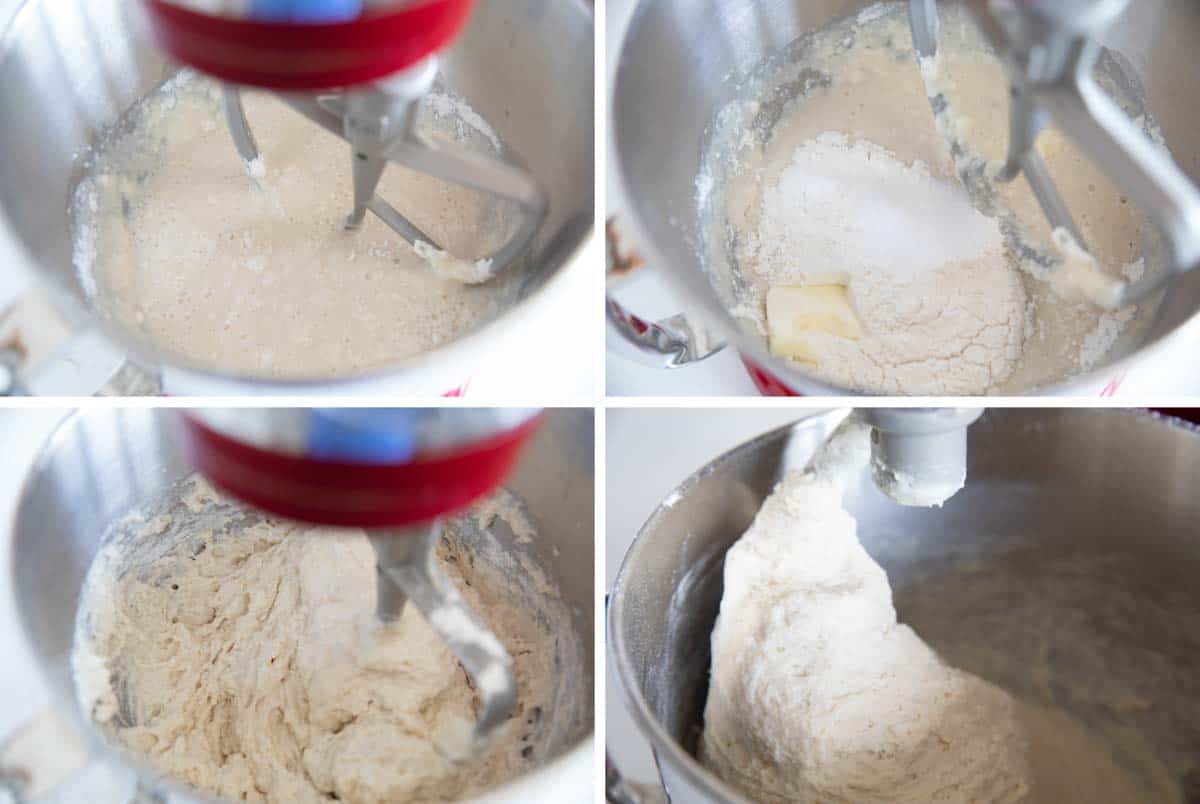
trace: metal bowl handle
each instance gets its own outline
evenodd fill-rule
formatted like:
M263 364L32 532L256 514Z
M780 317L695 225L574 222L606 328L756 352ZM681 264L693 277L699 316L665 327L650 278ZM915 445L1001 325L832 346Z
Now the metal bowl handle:
M722 350L725 344L710 337L706 330L691 323L685 314L680 313L658 321L649 321L626 309L609 293L606 297L606 342L608 350L634 362L654 368L676 368L703 360ZM623 250L615 222L611 219L606 226L606 272L610 282L630 275L644 266L642 258L632 249Z
M628 311L608 295L606 301L607 344L610 350L641 364L662 368L677 368L704 360L722 350L726 344L713 341L704 329L693 325L683 313L654 322L648 322Z
M112 775L118 772L89 746L88 742L63 714L53 709L47 709L31 719L0 743L0 804L35 804L62 800L72 790L87 790L89 796L99 793L99 801L121 801L125 804L165 804L166 797L145 780L121 773L119 778ZM103 778L113 786L101 785L102 790L96 791L96 778Z
M160 391L159 377L144 370L113 349L109 340L97 329L73 324L37 289L24 292L6 308L0 310L0 397L34 395L59 396L115 395L124 396L156 394Z

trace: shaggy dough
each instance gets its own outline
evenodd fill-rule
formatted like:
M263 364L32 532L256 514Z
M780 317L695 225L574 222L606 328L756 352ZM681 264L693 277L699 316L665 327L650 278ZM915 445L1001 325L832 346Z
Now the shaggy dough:
M723 598L712 638L712 671L699 756L704 764L757 801L773 804L788 802L1122 802L1171 801L1115 765L1107 748L1064 714L1022 704L988 682L945 664L908 626L897 623L886 574L857 541L855 521L841 504L845 483L861 474L869 459L869 429L854 421L843 427L809 472L791 472L765 501L751 527L726 555Z
M239 160L222 117L216 84L184 71L135 110L128 127L101 144L76 192L74 210L75 264L100 309L163 349L223 371L270 378L329 378L362 373L432 349L474 328L498 312L509 296L504 280L469 287L433 266L372 214L355 233L342 226L352 203L349 146L267 94L245 93L246 113L264 158L250 170ZM454 254L475 259L494 252L515 221L510 204L392 165L384 175L379 193ZM480 131L451 116L462 104L439 94L429 99L421 130L476 150L493 150L498 142L490 130ZM437 263L473 269L459 279L476 283L490 274L490 264L441 259Z
M395 625L376 622L374 554L363 533L319 530L272 519L246 520L238 508L225 504L226 514L209 515L219 498L200 480L186 499L187 514L159 515L137 530L136 550L118 542L92 565L81 609L74 661L81 702L110 740L149 760L154 768L206 791L234 800L277 802L427 802L455 800L516 776L545 759L555 697L557 640L543 614L510 600L503 585L446 539L438 548L442 568L513 654L520 695L515 714L479 756L469 750L477 700L462 668L412 605Z

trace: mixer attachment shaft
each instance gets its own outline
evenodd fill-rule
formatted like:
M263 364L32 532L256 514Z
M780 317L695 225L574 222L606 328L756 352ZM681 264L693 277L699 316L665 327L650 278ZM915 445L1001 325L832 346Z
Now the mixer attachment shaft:
M431 142L416 131L415 123L420 99L432 88L437 65L431 58L369 89L323 94L281 93L280 98L296 112L351 144L355 203L347 221L347 228L358 229L369 210L415 248L444 251L443 246L413 223L375 191L389 161L449 183L461 185L513 203L520 211L520 224L501 247L489 257L471 261L482 267L479 275L463 281L487 281L526 252L544 220L548 204L546 194L529 171L502 159ZM239 87L227 84L223 93L224 114L238 154L254 175L261 156L245 115Z
M1098 40L1124 9L1130 0L1068 0L1064 2L1028 3L1005 0L972 0L966 6L1007 67L1011 83L1010 134L1006 163L993 177L1006 182L1024 174L1050 225L1068 231L1081 248L1085 244L1034 145L1044 125L1051 119L1096 163L1102 167L1164 233L1171 249L1169 270L1131 283L1121 282L1110 306L1119 307L1140 302L1163 287L1174 276L1200 264L1200 192L1164 149L1157 146L1096 83L1092 73L1102 49ZM936 56L938 20L935 0L910 0L909 15L918 59L925 60ZM944 98L931 91L935 111ZM951 141L951 148L961 150L964 144ZM974 198L973 183L963 178Z
M1035 196L1052 228L1065 228L1074 238L1076 243L1084 248L1084 241L1038 153L1032 147L1045 121L1045 111L1034 105L1028 93L1018 93L1014 84L1010 120L1009 156L1004 169L994 178L1005 183L1024 173ZM935 0L910 0L909 15L915 51L919 59L931 59L937 55L939 23ZM965 150L965 143L955 142L951 147ZM938 103L946 103L943 95ZM983 193L982 188L976 188L977 192Z
M396 530L370 532L370 540L377 555L377 615L386 623L399 619L407 602L413 603L463 666L479 696L481 709L474 731L476 741L485 739L508 718L515 704L517 691L512 660L501 643L476 617L436 564L434 550L442 530L440 521L426 525Z

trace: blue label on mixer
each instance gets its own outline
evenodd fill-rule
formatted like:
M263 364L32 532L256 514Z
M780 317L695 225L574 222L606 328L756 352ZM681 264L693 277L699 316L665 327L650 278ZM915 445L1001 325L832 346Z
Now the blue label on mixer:
M421 411L410 409L319 409L312 412L308 438L308 456L319 459L381 464L406 462L416 451L415 427Z
M357 18L362 13L363 5L362 0L252 0L250 7L250 14L254 19L271 22L316 23L330 23L347 21Z

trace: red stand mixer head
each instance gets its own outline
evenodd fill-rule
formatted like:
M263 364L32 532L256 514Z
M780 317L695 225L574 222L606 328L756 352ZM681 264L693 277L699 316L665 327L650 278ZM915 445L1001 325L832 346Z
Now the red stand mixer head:
M160 45L176 60L231 83L285 91L316 91L354 86L379 80L411 66L447 47L460 32L470 15L473 0L423 0L372 7L353 20L329 22L279 22L207 13L167 0L143 0L153 32Z
M278 430L256 426L257 438L238 433L236 423L215 421L202 411L184 415L188 452L195 466L222 490L251 505L277 515L326 526L378 529L411 528L458 512L499 487L540 422L539 414L518 414L458 432L461 437L436 439L440 443L418 442L415 451L405 459L373 458L362 460L314 455L297 437L281 436L282 432L302 425L301 419L308 411L246 411L232 411L250 417L277 417ZM476 411L450 409L441 413L476 415Z
M222 490L251 505L271 513L327 526L366 528L377 558L376 615L384 624L398 620L411 602L453 653L471 679L480 702L474 733L476 743L484 741L512 714L518 692L511 659L501 642L468 606L437 565L436 546L441 537L441 521L497 488L512 468L522 448L541 422L538 411L493 409L398 409L392 410L214 409L184 414L186 448L195 466Z
M528 252L547 213L548 195L540 183L512 154L477 152L435 143L415 131L420 100L433 89L438 76L437 55L465 28L474 0L142 0L155 38L167 52L182 63L222 80L224 115L238 153L252 176L264 167L239 94L242 86L278 91L282 100L299 114L350 144L354 202L345 227L357 230L371 212L448 276L472 284L486 282ZM443 245L376 192L388 163L397 163L452 185L459 185L506 202L513 221L507 240L488 255L449 256Z

